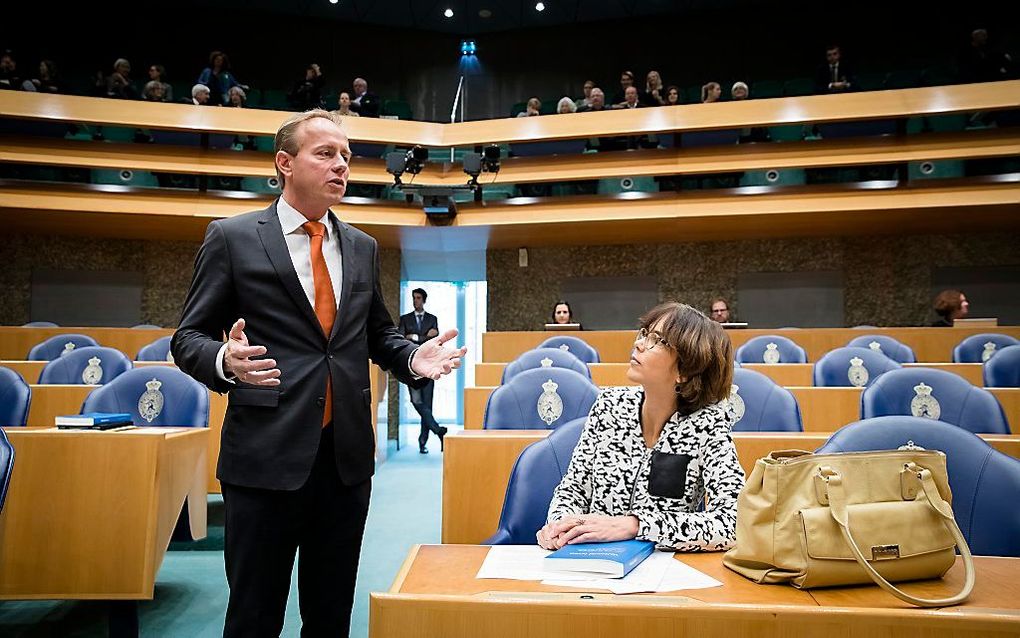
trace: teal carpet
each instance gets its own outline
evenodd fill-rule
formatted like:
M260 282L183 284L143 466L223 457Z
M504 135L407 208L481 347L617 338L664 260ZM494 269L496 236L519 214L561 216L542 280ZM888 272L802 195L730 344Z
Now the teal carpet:
M402 433L403 445L398 453L390 442L389 459L377 468L359 572L351 632L351 637L364 638L368 635L369 592L387 590L412 545L419 543L438 543L440 539L442 459L437 440L430 439L430 455L420 455L413 440L419 428L405 426ZM221 635L228 594L223 568L222 539L222 499L210 496L208 539L195 544L173 543L157 576L154 600L139 604L141 636L157 638L212 638ZM74 638L100 638L108 635L104 603L88 601L2 601L0 605L0 636L12 638L48 638L55 636ZM292 583L283 636L299 637L300 622L295 579Z

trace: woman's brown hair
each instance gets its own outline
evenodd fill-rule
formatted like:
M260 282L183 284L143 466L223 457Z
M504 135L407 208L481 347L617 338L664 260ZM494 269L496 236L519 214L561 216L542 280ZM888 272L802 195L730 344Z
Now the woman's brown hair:
M658 324L657 332L676 353L678 374L686 380L676 385L678 412L690 413L730 397L733 374L733 351L730 339L720 325L710 319L703 313L688 305L675 302L667 302L657 306L641 317L641 327L647 330Z
M937 295L934 301L934 309L937 314L948 319L956 312L960 310L962 306L962 300L963 292L953 289L949 289L941 292Z

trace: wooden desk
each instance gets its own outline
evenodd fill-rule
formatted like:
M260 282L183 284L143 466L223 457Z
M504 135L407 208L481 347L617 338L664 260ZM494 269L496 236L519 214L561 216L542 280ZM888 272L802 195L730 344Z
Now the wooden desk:
M550 430L483 430L454 432L446 437L443 467L442 543L480 543L495 533L513 465L524 448L549 436ZM747 475L757 460L775 450L794 449L813 451L822 446L833 433L826 432L734 432L733 438L740 464ZM981 434L980 437L998 450L1020 460L1020 434L1001 435Z
M101 346L114 348L121 351L130 358L135 356L140 348L164 336L173 335L173 329L140 329L97 327L69 327L43 328L12 326L0 326L0 360L24 360L33 346L53 336L64 334L82 334L93 337Z
M7 434L16 451L15 467L0 522L0 599L152 599L155 579L183 505L188 503L193 538L206 536L206 466L207 430L191 428L142 428L125 432L77 432L46 429L7 428Z
M855 337L867 334L887 335L909 346L914 350L920 363L946 363L952 361L952 349L965 338L975 334L994 332L1020 338L1020 326L999 326L994 329L983 327L937 328L880 328L863 330L848 328L815 328L775 330L763 329L732 330L728 332L735 349L755 336L774 334L789 337L807 351L809 361L816 361L823 355L833 349L844 346ZM544 331L488 332L483 334L483 356L485 362L511 362L525 351L533 349L550 337L568 335L579 337L597 349L603 363L628 363L635 334L632 330L616 331L548 332Z
M533 581L474 579L489 547L463 545L414 546L389 591L370 594L370 637L519 638L581 638L625 636L688 636L702 638L732 638L770 636L789 638L815 638L916 635L932 638L982 638L1020 634L1020 587L1014 579L1020 560L1011 558L977 557L978 581L970 600L962 606L932 610L910 608L874 586L804 591L781 585L757 585L722 566L721 553L680 555L678 559L724 583L722 587L647 595L612 596L608 594L582 599L583 589L545 586ZM904 584L904 589L919 595L946 595L962 584L962 565L958 563L943 580Z

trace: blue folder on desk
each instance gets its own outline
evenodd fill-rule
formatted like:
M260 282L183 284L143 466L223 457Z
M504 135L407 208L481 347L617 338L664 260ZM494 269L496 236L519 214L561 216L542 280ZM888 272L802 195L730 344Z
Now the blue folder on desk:
M612 578L622 578L654 552L655 545L652 541L633 540L596 543L583 543L568 545L552 553L545 558L546 567L553 570L587 572L603 574Z

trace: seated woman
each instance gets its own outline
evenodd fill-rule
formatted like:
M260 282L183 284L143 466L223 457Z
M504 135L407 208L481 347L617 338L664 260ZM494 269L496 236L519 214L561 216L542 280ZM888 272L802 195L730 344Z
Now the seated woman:
M555 302L552 314L552 323L557 324L566 324L577 323L574 319L569 303L563 300Z
M952 327L955 320L965 318L969 313L969 303L964 295L960 290L949 289L941 292L937 295L934 301L933 306L934 312L938 315L938 319L931 324L932 327Z
M737 498L745 480L730 433L736 418L729 399L733 374L733 352L729 338L718 324L688 305L668 302L651 310L642 320L626 375L638 386L604 388L593 407L566 472L551 501L546 524L537 534L538 544L547 549L558 549L567 544L637 539L653 541L657 546L678 551L721 551L735 543Z

